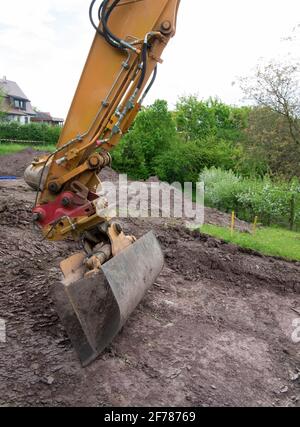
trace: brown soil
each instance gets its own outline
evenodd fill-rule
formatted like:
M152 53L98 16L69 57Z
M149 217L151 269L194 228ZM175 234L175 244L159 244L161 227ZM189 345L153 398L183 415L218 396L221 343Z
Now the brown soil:
M7 342L0 344L0 406L75 406L128 406L258 406L298 406L300 401L300 379L297 375L300 365L300 345L292 342L293 322L300 314L300 264L262 256L185 229L179 221L130 219L123 222L124 228L139 237L153 229L163 247L166 261L164 271L113 343L96 362L86 369L82 369L53 308L50 285L60 277L58 262L76 250L76 243L70 242L53 244L41 240L40 233L32 229L30 211L34 196L21 179L14 182L0 182L0 317L7 321ZM228 216L207 209L208 222L227 223ZM9 164L8 157L0 158L0 174L17 174L13 169L3 169ZM109 170L104 172L104 178L116 179L117 175ZM13 155L20 171L23 167L17 155ZM21 154L23 162L29 159Z
M0 176L10 176L23 177L24 172L26 168L30 163L36 155L41 155L41 152L37 152L30 148L26 148L21 152L1 157L0 162Z

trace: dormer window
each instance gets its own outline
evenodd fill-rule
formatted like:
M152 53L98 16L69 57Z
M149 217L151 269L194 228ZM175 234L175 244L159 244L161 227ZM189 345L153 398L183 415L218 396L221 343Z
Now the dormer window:
M26 102L22 100L14 99L14 106L16 109L20 109L21 110L26 111Z

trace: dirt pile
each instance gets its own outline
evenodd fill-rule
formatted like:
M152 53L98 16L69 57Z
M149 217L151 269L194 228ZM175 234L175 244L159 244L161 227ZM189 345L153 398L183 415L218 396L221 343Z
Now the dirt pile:
M125 229L139 237L152 228L161 243L166 259L164 271L114 342L92 366L82 369L54 310L51 295L52 283L60 278L59 262L77 249L74 242L52 243L42 241L39 233L32 229L29 212L35 195L21 181L0 183L0 317L6 321L7 341L0 344L0 406L36 405L43 406L98 406L106 405L161 406L165 405L198 406L233 406L260 405L299 406L300 396L300 345L293 342L294 322L300 312L300 265L258 255L183 228L181 223L160 219L127 219L123 221Z

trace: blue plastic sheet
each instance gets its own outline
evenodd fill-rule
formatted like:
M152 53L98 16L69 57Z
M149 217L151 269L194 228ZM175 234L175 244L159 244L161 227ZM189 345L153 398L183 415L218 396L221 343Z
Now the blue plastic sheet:
M15 180L18 178L14 176L0 176L0 181L3 180Z

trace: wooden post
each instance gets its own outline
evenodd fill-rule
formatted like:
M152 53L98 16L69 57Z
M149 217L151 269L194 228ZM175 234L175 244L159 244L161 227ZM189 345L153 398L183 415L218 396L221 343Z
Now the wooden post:
M231 234L233 237L235 226L235 211L232 211L231 224Z
M253 234L255 235L257 230L258 218L258 216L255 216L254 222L253 225Z

